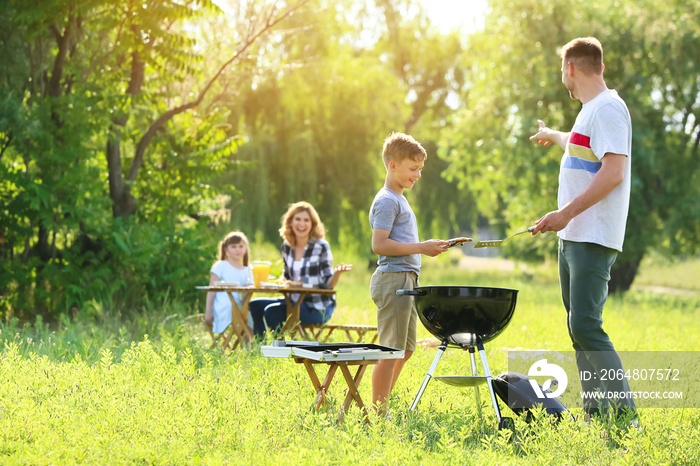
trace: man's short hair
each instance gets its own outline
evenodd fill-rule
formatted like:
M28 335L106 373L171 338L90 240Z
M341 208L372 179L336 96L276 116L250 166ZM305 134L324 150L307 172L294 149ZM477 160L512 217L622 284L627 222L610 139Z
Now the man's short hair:
M584 38L577 38L564 45L560 51L560 55L564 61L573 63L575 67L579 68L587 75L602 73L603 59L603 49L601 44L595 37L586 37Z
M390 160L400 162L408 158L417 161L424 161L427 157L427 153L420 143L417 142L412 136L402 133L393 133L384 140L382 156L384 164L388 167Z

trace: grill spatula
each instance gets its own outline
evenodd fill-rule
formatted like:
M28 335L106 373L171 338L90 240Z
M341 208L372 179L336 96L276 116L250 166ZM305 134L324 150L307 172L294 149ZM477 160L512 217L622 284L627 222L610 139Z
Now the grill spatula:
M496 247L500 247L504 243L515 236L525 233L533 231L535 228L535 226L531 226L526 230L521 231L514 234L502 240L480 241L474 244L474 248Z

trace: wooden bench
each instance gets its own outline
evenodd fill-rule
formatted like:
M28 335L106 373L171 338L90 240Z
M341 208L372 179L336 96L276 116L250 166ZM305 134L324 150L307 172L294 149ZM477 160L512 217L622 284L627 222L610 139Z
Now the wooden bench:
M344 332L349 342L360 343L360 342L371 343L375 343L378 337L376 326L362 325L325 324L324 324L316 324L312 325L307 325L297 326L293 328L291 334L298 334L302 337L311 338L320 342L327 342L331 336L336 330ZM371 340L366 340L364 336L371 337ZM300 326L303 332L299 331Z
M349 342L358 343L376 343L378 338L377 327L368 325L318 324L302 325L301 330L299 325L293 327L289 334L290 338L297 336L302 339L307 339L322 342L327 342L335 331L344 332ZM214 334L212 330L212 326L207 324L204 320L204 314L198 314L198 319L206 328L212 339L211 350L219 345L224 334ZM238 345L238 341L232 345L230 344L222 349L234 350Z

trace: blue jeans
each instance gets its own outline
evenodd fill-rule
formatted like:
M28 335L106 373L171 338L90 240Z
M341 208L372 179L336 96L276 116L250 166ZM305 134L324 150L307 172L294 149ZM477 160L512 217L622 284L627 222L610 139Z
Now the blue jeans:
M265 332L265 321L267 324L267 328L274 331L280 331L287 319L287 307L285 299L281 298L257 298L251 300L249 304L249 311L252 315L254 327L254 334L261 337ZM306 302L302 301L300 308L300 321L302 325L317 324L322 324L329 321L335 309L335 302L331 302L323 312L317 310L308 306Z

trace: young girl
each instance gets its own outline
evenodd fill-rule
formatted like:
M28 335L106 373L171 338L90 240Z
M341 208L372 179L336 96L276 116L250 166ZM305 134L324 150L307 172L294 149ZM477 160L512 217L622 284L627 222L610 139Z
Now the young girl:
M209 286L214 286L217 282L221 281L242 286L252 283L250 271L248 267L249 261L249 244L245 235L240 232L231 232L219 243L219 260L212 266ZM222 333L232 322L231 312L232 308L228 293L224 292L207 292L205 322L212 327L213 333ZM242 303L242 298L239 293L233 293L236 304L240 307Z

